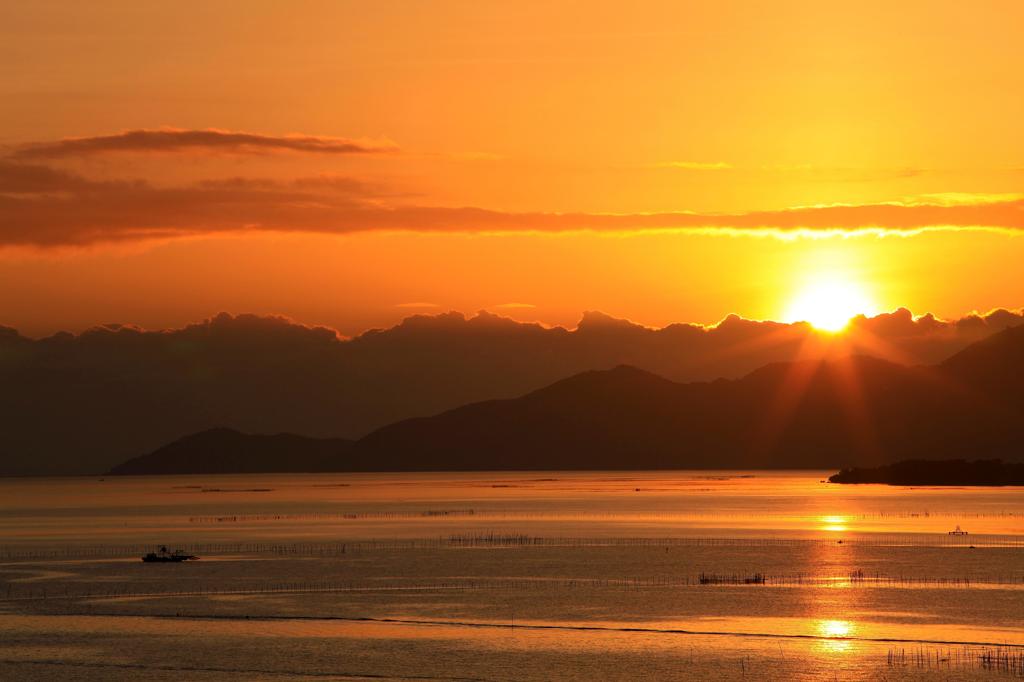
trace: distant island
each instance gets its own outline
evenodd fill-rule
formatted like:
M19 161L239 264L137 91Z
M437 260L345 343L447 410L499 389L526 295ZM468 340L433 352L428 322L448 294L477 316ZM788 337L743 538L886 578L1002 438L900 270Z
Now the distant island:
M829 482L847 484L874 484L928 486L1017 486L1024 485L1024 463L1005 462L999 459L970 461L964 460L907 460L888 465L871 468L854 468L844 469L828 478Z

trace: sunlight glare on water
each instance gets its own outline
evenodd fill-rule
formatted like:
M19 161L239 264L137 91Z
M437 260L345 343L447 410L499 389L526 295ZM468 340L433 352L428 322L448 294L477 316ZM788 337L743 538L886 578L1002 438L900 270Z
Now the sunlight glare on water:
M112 659L137 671L178 670L187 678L202 659L205 679L256 678L279 674L361 676L461 676L526 679L636 679L637 669L659 679L878 679L902 679L928 673L923 661L939 661L957 679L974 679L986 650L1024 650L1023 496L1019 489L847 487L823 483L825 472L507 472L497 473L205 476L0 480L0 679L51 679L73 669L79 679L107 679ZM201 560L172 566L146 565L138 557L160 543L200 554ZM929 654L907 660L907 649ZM969 535L949 535L959 524Z

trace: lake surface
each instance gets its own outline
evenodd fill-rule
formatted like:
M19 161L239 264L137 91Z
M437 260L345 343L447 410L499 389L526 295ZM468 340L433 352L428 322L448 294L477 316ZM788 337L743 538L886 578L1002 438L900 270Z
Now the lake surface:
M1020 679L1024 672L1024 488L915 488L827 485L825 472L504 472L492 473L209 476L0 480L0 679L477 679L481 680L620 679ZM143 564L138 556L162 544L195 552L202 560L175 565Z

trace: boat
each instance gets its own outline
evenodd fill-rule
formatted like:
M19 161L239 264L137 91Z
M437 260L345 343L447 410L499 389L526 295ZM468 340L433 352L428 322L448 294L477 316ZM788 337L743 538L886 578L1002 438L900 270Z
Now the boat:
M177 563L198 560L198 556L188 554L179 549L171 551L165 546L161 546L157 552L149 552L142 557L142 561L148 563Z
M963 536L968 535L968 531L962 530L958 524L954 530L948 532L948 535L955 536Z

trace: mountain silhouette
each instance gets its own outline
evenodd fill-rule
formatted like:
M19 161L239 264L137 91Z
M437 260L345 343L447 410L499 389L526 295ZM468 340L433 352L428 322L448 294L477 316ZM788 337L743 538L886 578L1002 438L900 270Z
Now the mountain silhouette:
M583 372L517 398L473 403L429 417L403 420L369 433L325 466L338 471L377 470L767 468L820 468L877 466L905 459L961 459L965 456L1019 459L1024 435L1024 383L1014 379L1024 375L1024 329L1012 328L973 345L937 365L906 366L865 356L767 365L739 379L678 383L630 366Z
M627 364L678 382L736 379L764 365L799 358L836 359L858 351L903 364L935 364L971 343L1024 320L1022 313L1000 310L947 322L901 310L868 318L856 317L842 335L819 334L806 324L751 321L732 315L712 327L677 323L656 330L590 310L573 330L523 323L485 312L467 318L459 313L414 316L389 329L368 331L348 340L323 327L309 327L281 318L223 314L179 329L151 331L116 324L34 340L0 327L0 475L94 473L142 452L150 452L183 434L224 426L246 433L294 433L319 438L358 438L402 419L432 415L473 402L517 397L572 375Z
M109 473L126 475L141 474L190 474L320 472L332 470L349 455L353 442L342 439L318 439L289 434L260 435L246 434L227 428L216 428L186 436L164 446L149 454L129 460L113 468Z

